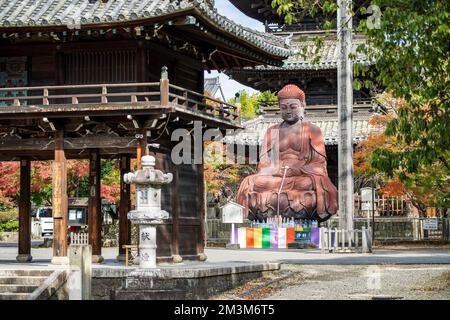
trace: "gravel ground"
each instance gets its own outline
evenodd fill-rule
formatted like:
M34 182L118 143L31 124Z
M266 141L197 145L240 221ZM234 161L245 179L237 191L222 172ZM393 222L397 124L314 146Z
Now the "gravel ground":
M268 299L280 299L321 300L380 299L450 300L450 265L410 265L406 266L392 265L368 266L313 266L309 266L287 266L292 270L303 273L305 279L299 284L289 286L266 297Z
M450 300L450 265L373 265L369 266L353 265L284 265L281 271L271 273L262 278L248 283L232 290L210 298L212 299L255 300L263 299L284 300L346 300L397 299L420 300Z

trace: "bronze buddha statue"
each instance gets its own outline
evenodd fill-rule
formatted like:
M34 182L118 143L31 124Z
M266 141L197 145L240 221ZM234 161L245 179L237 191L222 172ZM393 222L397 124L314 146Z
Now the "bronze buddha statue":
M312 219L320 221L325 221L338 211L337 190L328 177L325 147L322 133L319 127L303 119L302 110L306 105L304 92L295 85L289 84L277 93L281 112L282 122L269 128L266 133L260 156L257 173L247 177L241 182L236 201L248 209L248 219L262 221L278 214L286 218L303 219Z

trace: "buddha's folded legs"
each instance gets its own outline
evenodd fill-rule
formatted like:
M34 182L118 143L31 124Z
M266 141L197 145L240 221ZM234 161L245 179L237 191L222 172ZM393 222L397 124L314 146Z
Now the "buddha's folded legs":
M326 220L329 216L326 210L319 211L320 216L317 211L319 202L324 207L324 200L318 201L318 196L328 196L322 192L318 193L314 186L313 180L308 176L295 176L285 177L284 182L282 177L277 177L257 174L246 177L243 181L238 192L238 202L247 207L249 214L248 219L262 221L279 214L284 217L297 219L316 219L320 221ZM280 194L278 199L278 191ZM282 187L280 192L280 185Z

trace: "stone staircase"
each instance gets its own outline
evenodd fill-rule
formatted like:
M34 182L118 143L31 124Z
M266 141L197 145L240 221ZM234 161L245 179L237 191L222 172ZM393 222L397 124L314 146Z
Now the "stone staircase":
M0 300L44 300L56 298L55 294L65 283L67 279L67 272L64 270L38 270L28 269L26 270L0 270Z

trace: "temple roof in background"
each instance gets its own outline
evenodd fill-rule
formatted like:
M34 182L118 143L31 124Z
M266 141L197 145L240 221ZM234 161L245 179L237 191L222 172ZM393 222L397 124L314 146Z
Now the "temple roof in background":
M326 39L319 51L314 41L310 40L297 40L291 44L293 54L283 61L283 66L258 66L254 68L244 68L241 70L232 70L230 74L243 72L244 73L255 70L273 71L296 70L324 70L337 69L338 55L337 41L334 39ZM366 43L363 37L353 38L353 51L356 55L355 62L367 65L371 63L366 56L360 53L356 54L356 50L357 46ZM319 57L317 61L315 61L315 57Z
M274 125L281 123L282 119L279 113L279 109L271 109L270 111L253 119L240 123L245 128L234 135L227 135L224 142L231 144L250 145L261 145L264 140L265 134L268 128ZM305 120L309 121L318 126L323 133L325 145L331 146L338 144L339 135L338 126L338 118L336 106L311 106L306 108ZM353 143L356 144L366 139L370 133L376 130L368 123L373 114L371 106L365 106L355 105L353 116Z
M218 91L220 91L222 101L225 101L225 97L221 87L220 80L220 79L218 76L213 78L205 78L204 81L204 91L211 95L212 97L216 97Z
M81 0L10 0L0 2L0 32L3 32L3 37L7 36L8 32L38 31L57 28L62 29L72 29L77 26L84 28L120 25L138 25L147 22L157 23L159 21L166 21L181 16L193 15L225 35L234 38L275 57L287 58L291 52L282 38L247 28L219 14L215 8L211 7L210 2L205 0L181 1L155 0L137 0L109 1L104 3L100 0L95 1Z

